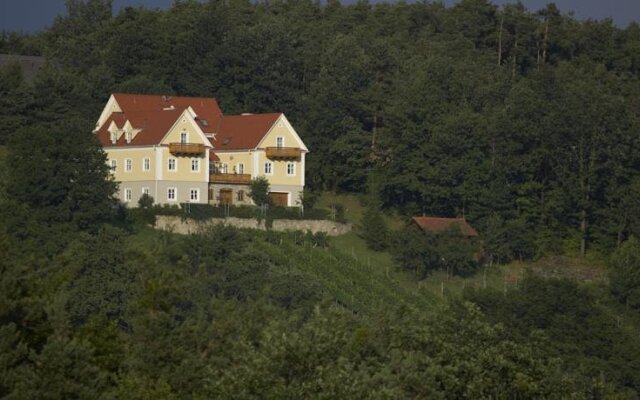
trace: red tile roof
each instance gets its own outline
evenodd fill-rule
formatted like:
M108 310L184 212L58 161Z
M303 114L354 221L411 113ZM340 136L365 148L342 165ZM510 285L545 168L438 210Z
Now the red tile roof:
M99 141L106 146L114 146L111 142L108 127L113 120L120 129L129 120L134 129L142 129L132 140L131 145L147 145L158 144L185 109L191 107L196 114L196 120L203 132L208 133L214 132L222 117L222 112L214 98L188 97L153 95L144 95L115 93L114 97L121 109L122 113L113 113L98 130L96 134ZM125 145L126 141L123 135L114 145Z
M267 114L248 114L228 116L224 116L217 132L216 139L214 146L217 150L230 150L253 149L257 147L260 142L276 121L282 114L280 113L269 113Z
M479 236L476 230L468 224L464 218L451 218L429 217L413 217L413 221L423 230L438 233L444 231L453 227L458 226L464 236L471 237Z

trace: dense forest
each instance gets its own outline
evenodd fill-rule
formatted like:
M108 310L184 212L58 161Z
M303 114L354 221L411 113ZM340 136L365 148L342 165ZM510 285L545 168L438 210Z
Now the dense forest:
M617 27L610 21L579 21L550 5L534 13L517 4L498 7L485 0L462 0L449 8L438 2L341 5L338 1L176 1L168 11L127 7L114 16L111 0L67 0L67 12L41 33L1 33L0 54L44 55L46 63L33 80L26 79L17 64L0 67L0 304L0 399L398 398L640 398L640 243L635 238L640 232L640 24ZM333 241L318 243L301 236L218 227L186 237L149 228L141 213L118 207L105 159L90 132L110 93L119 92L214 96L226 113L283 111L311 150L306 171L308 186L317 191L359 193L369 207L362 228L384 233L365 238L374 250L390 250L399 264L398 270L382 272L333 248ZM384 223L379 212L466 217L481 233L485 253L497 263L553 255L591 256L609 261L608 281L585 283L527 274L516 290L468 287L458 296L435 298L401 283L408 265L439 250L453 256L464 251L409 232L393 233L367 226L368 222ZM472 259L477 250L465 249Z
M562 13L552 4L534 14L518 4L497 7L485 0L463 0L448 9L438 2L342 5L332 0L325 5L308 1L178 1L167 11L127 8L112 16L111 0L67 0L68 14L57 18L49 30L30 35L3 32L0 52L46 56L48 65L31 85L21 80L12 69L3 70L0 80L2 115L0 143L23 123L52 120L71 115L94 123L109 94L113 91L215 96L226 113L284 111L311 151L307 165L308 185L317 189L356 192L365 191L369 174L381 174L379 193L384 207L410 214L465 216L491 239L491 251L501 260L557 253L607 253L638 230L640 182L638 174L638 120L640 57L640 25L618 28L610 21L579 21Z

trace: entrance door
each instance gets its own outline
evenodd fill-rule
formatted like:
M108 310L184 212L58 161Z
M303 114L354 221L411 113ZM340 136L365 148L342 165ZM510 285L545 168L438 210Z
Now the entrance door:
M219 193L220 193L220 204L232 204L232 190L230 189L221 189Z
M270 192L269 195L271 203L274 206L280 207L284 207L288 206L288 193L272 192Z

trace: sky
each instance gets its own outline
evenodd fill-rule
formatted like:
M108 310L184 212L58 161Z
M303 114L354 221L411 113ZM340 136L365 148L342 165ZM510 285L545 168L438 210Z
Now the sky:
M56 16L65 12L64 0L0 0L0 31L12 31L33 32L44 29L51 25ZM640 22L640 0L555 0L556 5L564 12L573 11L577 19L602 19L611 17L618 26L625 27L632 21ZM118 12L122 8L128 6L144 6L148 8L168 8L174 0L114 0L114 12ZM537 10L545 6L550 0L520 0L530 10ZM493 0L494 4L503 5L514 0ZM456 0L443 0L448 5L454 4ZM351 3L356 0L342 0L343 4ZM374 3L377 0L369 0Z

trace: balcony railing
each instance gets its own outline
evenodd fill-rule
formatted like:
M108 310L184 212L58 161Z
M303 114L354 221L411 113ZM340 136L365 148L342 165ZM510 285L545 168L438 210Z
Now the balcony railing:
M169 149L170 153L175 154L201 154L205 152L205 148L204 144L192 143L169 143Z
M301 148L290 147L266 147L266 157L272 159L299 159L302 152Z
M209 173L209 181L212 183L240 184L249 184L251 181L251 174L244 174L222 173Z

